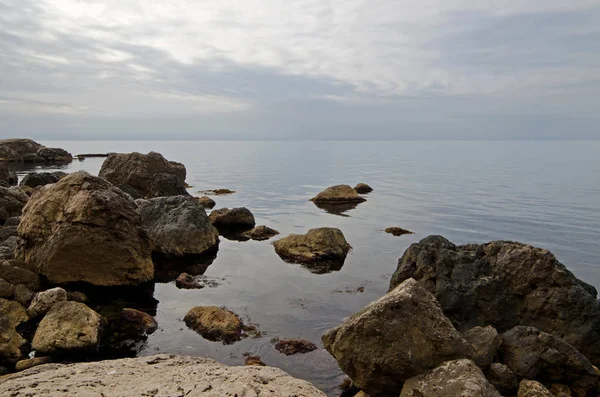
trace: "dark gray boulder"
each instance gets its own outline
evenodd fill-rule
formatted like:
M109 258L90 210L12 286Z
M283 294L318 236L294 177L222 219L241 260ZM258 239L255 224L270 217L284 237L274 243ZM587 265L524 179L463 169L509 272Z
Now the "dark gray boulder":
M414 278L436 296L444 312L459 329L467 329L476 325L492 325L500 332L504 332L518 325L530 325L549 333L554 333L574 346L596 364L600 364L600 305L595 288L578 279L547 250L516 242L496 241L484 244L456 246L442 236L430 236L410 246L399 260L397 269L390 282L390 289L409 278Z
M40 172L30 173L24 176L19 185L23 187L23 186L27 186L33 188L44 185L58 182L62 178L68 174L58 171L50 173L48 172Z
M519 384L518 379L512 370L507 366L503 364L499 363L492 363L489 368L487 372L487 378L490 382L498 391L504 395L515 395Z
M0 225L3 225L8 218L20 216L23 208L30 198L20 188L14 187L6 187L0 186Z

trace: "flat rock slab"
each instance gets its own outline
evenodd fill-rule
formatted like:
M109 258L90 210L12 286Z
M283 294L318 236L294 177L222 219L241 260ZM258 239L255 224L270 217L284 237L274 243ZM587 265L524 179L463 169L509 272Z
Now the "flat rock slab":
M0 381L0 394L9 396L18 393L24 396L39 397L44 396L63 397L76 395L81 397L96 396L114 397L121 396L144 396L165 397L169 396L204 397L240 396L251 397L325 397L325 395L308 382L294 378L279 369L265 366L248 366L230 367L206 358L196 358L162 354L149 357L113 360L90 363L81 363L68 365L50 364L35 367L11 376Z

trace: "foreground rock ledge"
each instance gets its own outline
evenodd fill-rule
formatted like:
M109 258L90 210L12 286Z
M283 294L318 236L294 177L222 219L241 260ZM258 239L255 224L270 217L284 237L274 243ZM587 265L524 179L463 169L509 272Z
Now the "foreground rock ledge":
M17 392L24 396L38 397L51 395L55 397L68 396L101 396L109 397L126 396L151 396L162 397L166 396L207 397L237 396L284 397L325 397L325 395L308 382L294 378L277 368L258 366L248 366L230 367L206 358L197 358L162 354L149 357L113 360L91 363L81 363L69 365L51 364L42 365L13 375L0 381L0 395L12 395Z

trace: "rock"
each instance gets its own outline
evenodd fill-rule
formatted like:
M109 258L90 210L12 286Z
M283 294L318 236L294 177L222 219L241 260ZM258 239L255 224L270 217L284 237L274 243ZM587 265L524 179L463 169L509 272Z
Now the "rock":
M565 385L556 383L554 383L550 385L549 391L556 397L571 397L572 393L569 387Z
M0 261L14 259L17 249L23 240L18 237L12 236L5 240L0 243Z
M587 393L594 389L598 382L598 377L590 361L570 344L557 337L539 330L533 327L518 326L503 334L500 355L503 361L519 378L547 380L568 385L573 389L582 390Z
M385 232L393 235L394 236L401 236L407 234L414 234L414 233L406 229L405 229L398 227L389 227L385 229Z
M8 218L20 216L23 208L29 199L29 198L20 188L14 187L6 187L0 186L0 225L4 224Z
M39 397L51 395L55 397L80 396L103 396L107 397L128 396L178 396L193 397L240 396L283 397L325 397L325 394L306 381L294 378L277 368L257 366L227 366L206 358L177 356L163 354L149 357L129 358L89 363L81 363L66 365L52 364L36 367L14 375L0 384L0 395L12 395L16 390L21 396Z
M168 196L188 195L185 185L186 170L183 164L166 160L160 153L152 152L145 154L135 152L127 154L110 154L101 167L99 175L129 194L135 199Z
M214 200L207 196L203 196L203 197L196 198L197 202L203 207L207 209L211 209L215 207L216 203Z
M0 278L0 298L10 298L13 296L15 288L12 284Z
M5 280L14 285L23 285L28 288L35 291L39 289L41 284L40 277L36 274L22 267L16 266L21 261L6 261L0 264L0 278Z
M10 186L12 185L16 185L18 181L18 178L16 174L12 171L4 167L0 167L0 182L4 182L8 185Z
M223 195L229 195L237 192L235 191L224 188L220 188L222 189L217 189L200 191L199 193L205 194L208 195L218 195L216 196Z
M593 287L579 280L560 263L549 251L516 242L496 241L480 245L456 246L441 236L431 236L411 245L399 260L398 267L390 282L391 289L406 279L415 278L437 297L444 312L457 327L493 325L499 332L504 332L518 325L531 325L545 332L556 334L585 354L593 363L600 363L600 304L596 298L596 292Z
M402 389L399 397L501 397L497 390L490 384L481 371L473 362L467 359L457 359L459 360L449 361L442 364L430 372L416 376L407 380Z
M67 175L65 172L51 172L53 173L45 172L39 172L30 173L25 176L20 183L20 186L27 186L33 188L44 185L58 182L62 178Z
M258 226L246 232L242 233L242 235L253 240L260 241L267 240L279 234L279 232L266 226Z
M373 191L373 190L368 184L362 183L358 183L354 188L355 191L360 194L367 194Z
M20 162L24 161L37 153L38 150L44 146L30 139L5 139L0 141L0 161L7 161Z
M14 363L21 359L22 355L21 349L26 342L16 330L15 325L11 319L2 312L0 312L0 362L5 362Z
M530 380L524 380L520 382L518 392L518 397L554 397L552 393L545 387L540 383L536 381Z
M492 363L489 367L487 377L489 381L498 391L504 395L512 395L516 394L517 388L519 383L517 378L512 370L507 366L503 364L499 363Z
M278 341L275 345L276 350L283 354L287 356L291 355L308 353L318 349L318 348L314 343L304 340L288 339L290 340L282 340Z
M15 286L14 294L13 299L25 307L29 306L35 295L33 291L24 285L20 284Z
M224 308L220 308L215 306L196 306L189 310L184 319L187 326L198 333L207 340L214 341L221 341L225 344L231 344L241 339L244 326L242 321L238 315Z
M405 381L446 361L473 356L473 349L459 334L448 319L444 316L439 305L434 296L429 293L415 280L409 279L384 296L350 317L341 325L325 333L322 338L324 346L336 359L340 367L353 381L355 385L370 395L398 395Z
M41 316L47 313L51 308L55 304L59 302L67 300L67 292L63 288L58 287L37 293L33 299L27 310L29 317L34 318Z
M477 326L462 334L462 337L473 347L474 353L473 361L481 368L485 368L492 364L499 348L501 344L501 339L496 330L492 326L484 327Z
M88 301L88 297L83 293L79 291L68 291L67 294L68 300L77 302L82 303L87 303Z
M325 273L335 270L340 270L351 247L346 240L341 230L334 228L319 228L309 230L307 234L301 235L293 234L274 242L275 252L284 260L288 262L303 264L310 270L315 273Z
M63 301L55 304L45 316L40 323L35 333L32 343L33 349L43 354L52 354L56 352L85 350L86 351L92 351L98 348L103 327L105 326L103 318L93 310L81 303L69 301Z
M51 362L51 358L49 357L36 357L34 358L22 360L17 362L15 368L16 371L23 371L30 368L41 365L46 364Z
M135 337L145 334L149 335L153 333L158 329L158 325L155 319L150 315L141 311L135 309L129 308L124 308L121 313L121 318L123 322L127 324L127 328L130 334Z
M148 231L155 245L154 250L163 254L176 256L195 255L200 255L217 247L219 242L219 232L209 221L204 209L199 205L195 199L189 196L174 196L170 197L160 197L147 200L137 200L143 225Z
M4 226L6 227L10 226L11 227L16 227L19 225L21 218L20 216L16 216L14 217L13 217L6 219Z
M245 359L245 365L248 366L266 366L266 364L265 363L261 361L260 357L258 356L247 355Z
M208 277L204 275L194 276L187 273L181 273L176 280L176 284L177 288L184 289L201 289L207 287L212 288L217 286L221 284L216 280Z
M0 243L4 243L8 238L18 236L17 230L17 226L8 226L5 224L4 226L0 227ZM8 218L11 219L15 219L13 218Z
M23 211L23 215L18 229L20 237L25 241L17 255L56 285L71 282L83 282L98 286L134 285L153 280L154 268L151 257L151 241L143 226L135 203L132 198L102 178L81 171L66 176L57 183L40 187L34 194Z
M347 185L337 185L328 188L322 192L318 194L310 200L316 203L322 202L331 203L358 203L366 201L363 197L359 196L357 192L351 187Z
M73 156L70 153L63 149L57 148L53 148L41 147L36 153L37 156L43 158L47 162L70 162L73 160Z
M255 225L255 220L253 215L245 206L240 208L235 208L231 209L225 208L214 210L210 213L209 218L210 222L221 232L225 232L237 230L245 230L252 229Z
M8 318L13 326L16 327L24 323L30 319L25 308L19 303L15 301L0 298L0 313Z

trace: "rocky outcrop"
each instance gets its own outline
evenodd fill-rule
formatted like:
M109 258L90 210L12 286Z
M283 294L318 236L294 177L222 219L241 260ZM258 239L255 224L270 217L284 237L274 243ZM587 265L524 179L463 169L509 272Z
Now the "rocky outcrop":
M579 280L560 263L549 251L516 242L496 241L480 245L456 246L441 236L430 236L415 244L411 245L399 260L398 267L390 282L390 289L409 278L414 278L436 296L445 314L459 327L469 324L485 326L492 325L500 332L504 332L518 325L529 325L549 333L555 333L574 346L596 364L600 363L600 305L593 287Z
M355 385L370 395L397 396L400 392L405 381L412 377L434 368L444 362L459 358L470 358L474 354L471 346L463 339L443 313L435 298L414 280L409 279L384 296L350 317L339 326L326 332L322 337L324 346L336 359L340 367L353 381Z
M545 386L540 383L536 381L530 380L523 380L519 385L518 393L518 397L555 397Z
M503 334L500 354L503 362L520 378L548 381L566 384L575 390L580 391L583 396L595 389L598 383L598 377L590 361L572 346L560 338L541 331L533 327L518 326Z
M147 200L138 200L137 202L143 225L148 231L154 243L154 250L163 254L176 256L199 255L217 247L219 242L219 232L209 221L205 211L194 198L187 196L174 196L172 197L160 197Z
M164 355L65 365L57 364L49 364L33 368L13 375L0 384L0 395L12 395L16 392L23 396L38 397L51 395L55 397L94 395L102 395L106 397L135 396L176 396L199 397L246 396L277 397L326 397L323 393L307 382L292 377L279 369L265 366L244 366L230 367L205 358Z
M405 382L399 397L502 397L498 392L488 381L476 364L467 359L461 359L447 362L446 362L429 372L409 379Z
M20 216L23 208L26 204L29 198L20 188L14 187L6 187L0 186L0 225L3 225L8 218Z
M190 309L183 319L187 326L198 333L207 340L216 341L221 341L225 344L230 344L240 340L244 330L244 324L238 315L224 308L220 308L215 306L197 306Z
M262 241L267 240L279 234L278 230L275 230L263 225L264 226L258 226L246 232L242 233L242 236L246 237L250 239L258 241Z
M373 191L373 190L368 184L362 183L358 183L354 188L355 191L360 194L367 194Z
M516 394L517 388L519 383L517 378L513 371L507 366L503 364L499 363L492 363L489 368L487 374L487 378L492 385L501 393L504 395L512 395Z
M129 194L135 199L168 196L188 195L185 185L186 171L184 164L166 160L160 153L152 152L145 154L135 152L127 154L110 154L103 164L98 176L105 178L113 184Z
M68 174L58 171L50 173L48 172L40 172L30 173L24 176L19 185L22 187L25 186L33 188L41 186L58 182L62 178Z
M63 149L55 148L48 148L30 139L7 139L3 140L0 140L0 162L4 161L11 162L69 162L73 159L72 155Z
M43 354L51 354L59 352L74 351L93 351L97 349L99 344L105 321L98 313L81 303L69 301L57 302L44 317L40 323L35 333L32 343L32 348Z
M244 207L230 209L225 208L214 210L210 213L209 218L210 222L222 233L240 231L240 232L251 229L255 226L255 219L252 213Z
M10 186L12 185L16 185L18 182L18 178L16 174L12 171L7 168L3 167L0 166L0 183L4 183Z
M309 230L307 234L301 235L293 234L274 242L274 247L277 254L284 260L288 262L302 264L314 273L325 273L335 270L340 270L351 247L345 238L341 230L334 228L319 228Z
M313 343L309 341L305 340L295 339L288 339L284 340L280 340L275 343L275 348L281 353L287 356L291 355L308 353L318 349L318 347Z
M341 203L358 203L366 201L366 199L358 195L357 191L351 187L347 185L337 185L328 188L318 194L310 200L316 203L328 203L332 204Z
M73 160L73 156L70 153L63 149L58 148L54 148L42 147L37 151L36 155L42 158L47 162L70 162Z
M37 293L30 304L27 310L29 317L34 318L41 316L47 313L51 308L55 304L59 302L67 300L67 292L63 288L58 287Z
M102 178L92 176L82 171L67 176L56 183L38 188L24 209L18 232L24 243L19 251L19 257L41 274L45 276L53 283L84 282L99 286L136 285L153 279L154 267L151 258L151 242L146 231L143 227L136 205L132 198Z
M474 353L473 360L480 368L485 368L491 365L494 361L494 359L501 344L501 339L497 331L493 327L489 326L487 327L475 327L469 330L462 335L465 340L473 346Z
M201 206L206 209L211 209L215 207L216 203L213 199L207 196L203 196L203 197L196 198L196 199Z

